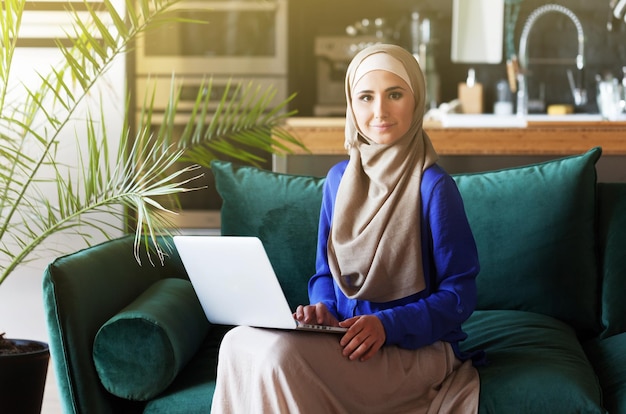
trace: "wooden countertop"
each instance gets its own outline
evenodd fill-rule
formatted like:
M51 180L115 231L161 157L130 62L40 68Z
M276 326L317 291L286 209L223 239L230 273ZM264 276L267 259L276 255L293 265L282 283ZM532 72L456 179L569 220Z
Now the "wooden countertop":
M568 155L581 153L597 146L602 147L604 155L626 155L626 122L593 121L589 122L529 122L526 128L444 128L439 124L425 121L424 128L430 137L437 152L442 155ZM344 135L344 118L301 118L295 117L288 120L284 128L300 140L311 152L306 152L299 148L293 148L295 155L311 154L320 155L342 155L347 153L343 147Z

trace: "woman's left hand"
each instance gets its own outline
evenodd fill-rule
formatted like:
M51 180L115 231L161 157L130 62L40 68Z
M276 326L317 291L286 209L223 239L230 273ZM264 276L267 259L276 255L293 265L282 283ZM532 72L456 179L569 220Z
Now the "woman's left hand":
M347 357L351 360L356 360L365 361L371 358L383 345L386 338L386 334L383 325L379 318L374 315L363 315L347 319L339 323L339 326L349 328L342 338L340 343L343 348L343 355Z

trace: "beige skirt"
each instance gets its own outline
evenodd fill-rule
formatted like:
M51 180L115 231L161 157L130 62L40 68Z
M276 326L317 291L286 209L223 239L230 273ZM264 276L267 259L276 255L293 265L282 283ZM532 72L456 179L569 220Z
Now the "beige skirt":
M340 335L284 331L244 327L237 327L226 335L220 348L217 381L211 412L216 414L227 413L241 414L260 413L476 413L478 408L479 382L478 373L469 360L463 364L457 359L448 343L440 342L414 351L386 345L372 358L366 362L351 361L341 355Z

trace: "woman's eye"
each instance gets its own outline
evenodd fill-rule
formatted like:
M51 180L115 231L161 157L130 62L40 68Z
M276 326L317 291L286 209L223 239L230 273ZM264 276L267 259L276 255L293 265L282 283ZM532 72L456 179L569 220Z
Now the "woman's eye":
M372 100L372 96L367 94L364 94L359 96L359 100L366 102L368 102Z
M393 92L388 96L393 100L397 100L403 97L402 93L398 92Z

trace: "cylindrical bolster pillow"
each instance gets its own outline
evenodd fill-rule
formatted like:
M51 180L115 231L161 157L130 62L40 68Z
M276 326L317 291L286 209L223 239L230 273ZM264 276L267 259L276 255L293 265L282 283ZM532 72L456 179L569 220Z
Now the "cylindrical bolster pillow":
M98 332L94 340L93 357L97 373L106 390L121 398L140 401L152 399L168 387L196 352L208 332L210 326L191 284L188 280L170 278L161 280L155 283L128 306L105 323Z

